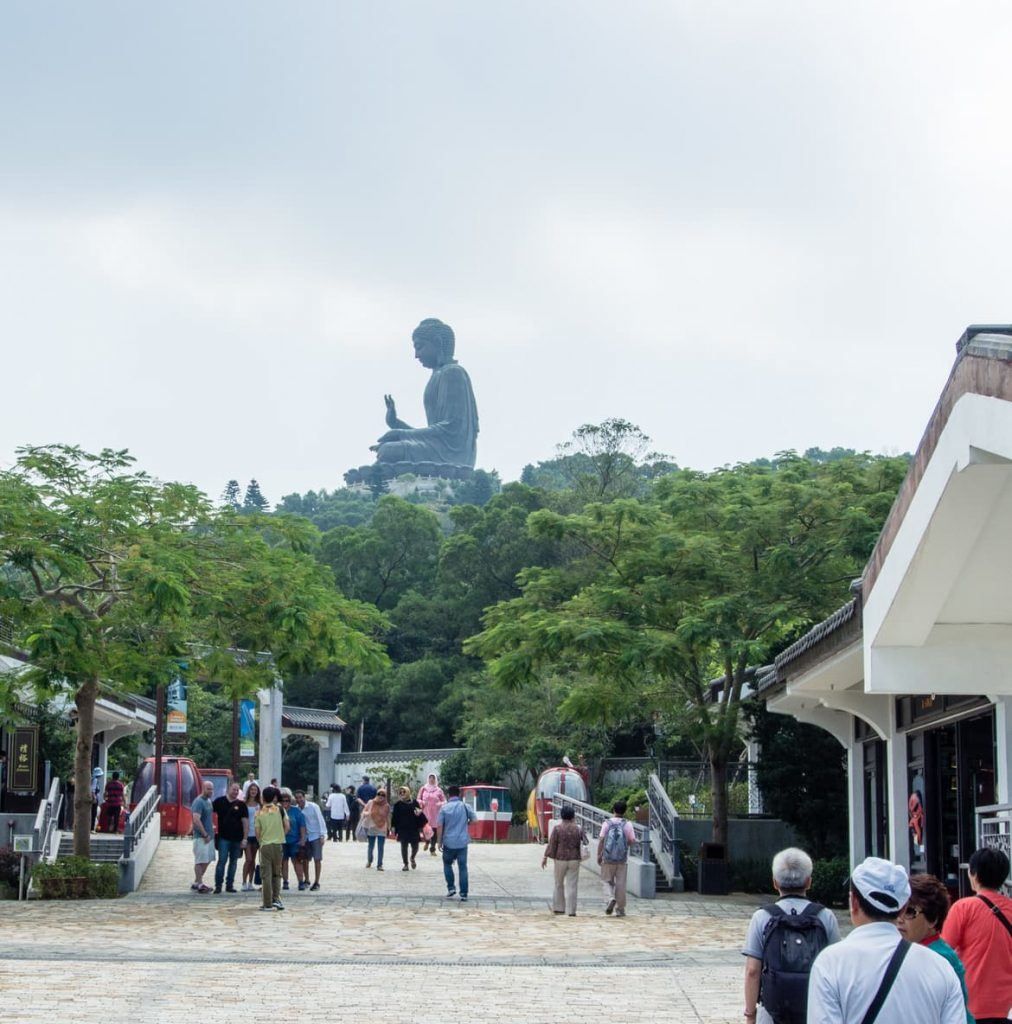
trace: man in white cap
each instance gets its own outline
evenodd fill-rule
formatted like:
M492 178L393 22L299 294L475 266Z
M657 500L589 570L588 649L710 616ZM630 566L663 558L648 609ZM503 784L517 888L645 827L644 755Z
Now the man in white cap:
M873 856L855 867L850 878L850 915L855 929L842 941L824 949L815 960L809 979L807 1024L964 1024L967 1019L958 977L947 962L926 947L905 942L894 924L911 895L907 872L902 867Z

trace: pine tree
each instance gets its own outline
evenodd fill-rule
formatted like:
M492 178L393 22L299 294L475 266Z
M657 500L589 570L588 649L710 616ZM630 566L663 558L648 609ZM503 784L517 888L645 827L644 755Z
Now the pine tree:
M242 510L249 513L264 512L268 511L269 503L262 493L256 478L250 480L247 486L242 505Z
M221 497L221 506L225 509L231 509L237 511L240 509L240 487L237 480L231 478L226 485Z

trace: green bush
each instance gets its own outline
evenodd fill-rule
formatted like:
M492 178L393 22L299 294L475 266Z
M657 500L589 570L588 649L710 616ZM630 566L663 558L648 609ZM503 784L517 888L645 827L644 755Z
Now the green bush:
M770 894L772 898L775 894L772 886L770 862L764 859L746 858L744 859L732 859L729 865L730 881L730 887L732 891L757 894Z
M837 858L818 860L814 861L812 884L808 894L810 899L817 901L828 907L842 907L847 905L847 893L845 885L850 873L849 860L843 856Z
M680 864L686 892L696 891L698 884L698 858L690 852L687 844L682 840L676 840Z
M119 871L116 865L108 863L94 863L84 857L73 856L60 859L51 864L41 863L35 866L32 873L33 884L43 897L48 899L105 898L114 898L118 896Z
M0 883L8 885L16 890L19 876L20 854L15 853L11 846L2 846L0 850Z

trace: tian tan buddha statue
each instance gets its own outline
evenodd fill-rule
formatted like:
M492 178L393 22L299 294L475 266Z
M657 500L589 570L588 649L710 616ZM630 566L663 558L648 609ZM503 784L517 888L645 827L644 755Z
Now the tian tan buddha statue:
M412 334L415 357L425 367L432 371L423 397L427 426L414 428L398 417L394 400L390 395L385 395L387 430L370 449L376 452L376 465L359 467L344 474L348 484L366 482L378 472L385 479L407 473L463 480L471 475L475 464L478 421L475 399L468 373L454 360L455 336L450 326L437 319L431 318L422 321Z

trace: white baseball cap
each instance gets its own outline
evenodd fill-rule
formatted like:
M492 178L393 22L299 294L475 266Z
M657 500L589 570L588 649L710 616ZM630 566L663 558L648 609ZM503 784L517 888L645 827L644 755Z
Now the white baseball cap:
M850 883L870 905L887 914L897 913L910 900L911 892L907 871L902 867L882 858L869 857L855 867L850 877Z
M104 770L100 767L94 767L92 774L93 777L100 777L104 775Z

